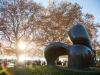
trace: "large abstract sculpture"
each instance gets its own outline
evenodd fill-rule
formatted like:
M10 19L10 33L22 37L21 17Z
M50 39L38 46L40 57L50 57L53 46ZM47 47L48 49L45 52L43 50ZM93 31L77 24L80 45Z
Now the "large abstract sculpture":
M55 63L55 61L59 56L64 55L68 55L68 67L71 68L79 69L82 68L87 68L93 66L95 66L95 53L93 49L92 50L91 42L90 42L88 34L86 30L83 25L78 24L74 26L69 30L69 31L68 33L71 40L73 44L72 46L64 44L65 43L55 42L54 42L50 44L46 47L44 52L46 60L47 60L47 64L51 66L56 66Z

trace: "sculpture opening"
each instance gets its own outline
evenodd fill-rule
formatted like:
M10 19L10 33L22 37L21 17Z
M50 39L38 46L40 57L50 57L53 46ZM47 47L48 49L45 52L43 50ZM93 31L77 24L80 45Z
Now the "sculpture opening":
M55 61L58 57L63 55L67 55L69 51L69 47L71 47L63 43L58 42L54 42L50 44L45 48L45 50L44 54L47 61L47 64L50 66L56 66Z

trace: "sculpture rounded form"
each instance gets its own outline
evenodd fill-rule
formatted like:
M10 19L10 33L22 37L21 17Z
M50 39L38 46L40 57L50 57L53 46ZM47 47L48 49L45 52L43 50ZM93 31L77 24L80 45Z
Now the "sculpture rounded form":
M69 51L69 47L71 47L63 43L57 42L53 42L49 44L45 49L44 53L47 63L47 65L52 66L56 66L55 61L59 56L63 55L67 55ZM67 59L67 58L66 57L66 59Z
M91 49L86 46L77 44L78 45L73 45L70 49L68 56L68 67L70 68L79 69L83 68L87 68L91 66L93 55L93 51L92 53Z
M69 31L68 33L70 38L74 45L75 44L81 44L86 46L90 48L91 48L92 51L92 48L91 43L89 37L89 36L84 26L80 24L76 24L78 25L73 26Z

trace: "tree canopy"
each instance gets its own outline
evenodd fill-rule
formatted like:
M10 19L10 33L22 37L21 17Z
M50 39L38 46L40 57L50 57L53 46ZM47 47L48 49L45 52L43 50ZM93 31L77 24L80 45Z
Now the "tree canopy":
M17 1L13 4L12 4L8 2L7 7L6 5L5 10L0 11L1 16L0 17L0 32L1 40L6 41L7 46L15 48L17 50L18 43L20 40L24 40L24 41L28 42L27 47L34 44L34 42L38 45L39 45L43 46L48 44L49 43L54 41L67 43L70 44L71 44L71 42L68 38L68 34L67 33L70 27L74 25L78 22L84 25L87 29L89 33L91 39L93 43L93 45L98 44L96 39L95 39L97 35L95 34L98 32L97 29L100 25L99 23L94 23L94 17L93 15L88 13L86 14L82 13L81 6L78 4L77 3L73 4L69 2L53 2L46 8L38 4L33 1L23 0L15 0Z

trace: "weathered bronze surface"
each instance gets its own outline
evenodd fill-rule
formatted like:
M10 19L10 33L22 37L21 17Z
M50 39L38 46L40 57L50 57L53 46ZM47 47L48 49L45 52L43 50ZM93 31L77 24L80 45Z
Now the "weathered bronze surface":
M87 46L76 44L78 45L73 45L70 49L68 56L68 67L71 68L78 68L78 69L90 67L91 65L93 54L93 53L90 48L86 47Z
M84 45L88 47L92 50L91 42L90 41L89 36L86 30L83 25L78 24L74 26L69 30L69 32L68 33L70 38L74 45L75 44L80 44Z

